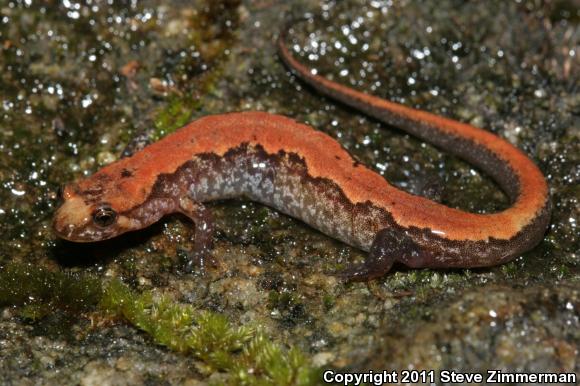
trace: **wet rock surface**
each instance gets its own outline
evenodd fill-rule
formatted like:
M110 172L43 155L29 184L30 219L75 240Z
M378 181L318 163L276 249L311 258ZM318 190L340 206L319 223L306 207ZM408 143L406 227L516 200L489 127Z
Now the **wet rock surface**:
M0 384L199 384L236 382L230 372L218 369L201 353L177 351L148 325L126 313L112 316L101 300L109 282L119 279L135 291L224 316L233 325L260 328L275 345L298 348L314 366L359 369L433 369L580 372L579 300L580 126L578 119L579 15L573 1L406 2L374 1L200 1L186 2L46 1L8 0L0 2L0 222ZM344 285L328 273L363 260L366 254L331 239L271 209L241 199L210 204L217 225L214 254L219 263L202 275L179 272L193 232L185 219L170 216L149 229L99 244L76 245L55 239L50 230L50 218L58 203L58 187L132 152L196 118L229 111L260 110L292 116L334 136L359 159L400 188L418 195L436 185L435 199L454 207L477 212L493 212L510 204L492 181L459 159L320 96L289 75L276 56L274 42L281 25L303 17L289 34L289 44L297 57L330 78L377 95L477 125L508 139L535 160L547 177L554 202L552 225L541 245L504 266L473 270L410 270L400 266L379 281ZM288 377L288 385L303 379Z

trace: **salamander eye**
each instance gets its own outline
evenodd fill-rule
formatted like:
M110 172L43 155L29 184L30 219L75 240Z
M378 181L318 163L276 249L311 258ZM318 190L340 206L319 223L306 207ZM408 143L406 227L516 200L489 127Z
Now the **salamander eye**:
M95 224L101 227L106 227L112 225L115 221L117 217L117 213L109 206L102 206L93 212L92 217Z

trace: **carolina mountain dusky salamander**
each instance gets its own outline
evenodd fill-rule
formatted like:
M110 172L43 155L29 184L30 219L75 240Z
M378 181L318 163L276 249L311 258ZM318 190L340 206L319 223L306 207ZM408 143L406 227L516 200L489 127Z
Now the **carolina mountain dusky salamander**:
M547 184L540 170L526 155L506 141L488 132L470 125L385 100L347 87L318 75L293 57L285 44L283 32L277 43L281 59L296 76L322 94L359 110L387 124L395 126L467 161L492 177L511 199L511 207L498 213L476 214L455 209L397 189L375 172L354 160L344 148L328 135L286 117L262 112L239 112L208 116L197 120L128 158L122 159L101 169L91 176L66 186L63 191L64 201L55 214L53 225L58 237L77 242L95 242L147 227L169 213L181 212L195 223L195 239L191 254L201 259L210 252L212 237L211 213L201 203L242 196L299 219L329 236L370 253L365 262L339 274L347 280L368 280L385 275L396 261L410 267L481 267L504 263L532 248L542 240L550 218L550 202Z

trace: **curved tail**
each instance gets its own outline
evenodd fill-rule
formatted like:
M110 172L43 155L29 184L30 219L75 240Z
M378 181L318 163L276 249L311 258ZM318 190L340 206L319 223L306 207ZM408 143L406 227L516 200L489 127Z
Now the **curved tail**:
M491 133L467 124L382 99L337 83L317 74L294 58L285 42L287 30L281 32L277 45L280 57L286 65L296 76L322 94L356 109L387 124L392 125L464 159L492 177L509 196L512 205L502 212L480 215L454 210L449 213L458 218L463 216L463 221L457 221L456 224L473 224L457 230L449 229L445 232L445 238L457 241L467 240L487 242L491 240L506 241L511 246L495 257L495 263L508 260L531 248L541 241L549 222L551 207L548 186L542 173L534 163L521 151L503 139ZM419 226L410 221L395 216L395 220L404 226ZM440 219L441 224L447 219Z

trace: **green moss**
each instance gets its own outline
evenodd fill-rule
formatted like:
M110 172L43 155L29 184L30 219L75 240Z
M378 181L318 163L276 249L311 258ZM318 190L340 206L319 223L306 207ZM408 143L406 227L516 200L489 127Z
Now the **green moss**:
M156 130L151 139L155 141L183 126L191 120L193 111L198 110L201 105L198 101L194 101L189 95L185 97L175 97L169 101L166 107L159 111L155 120L155 124Z
M224 353L233 352L239 350L252 333L251 329L246 328L232 329L224 316L204 311L199 311L189 305L179 305L164 297L158 300L154 300L151 293L136 294L120 281L116 280L109 284L100 303L100 307L116 316L124 318L132 324L151 335L155 342L176 351L184 353L192 353L197 357L212 364L214 353L220 356ZM219 370L219 366L214 366Z
M272 342L262 331L255 327L246 326L234 327L224 316L217 313L197 309L190 305L177 303L167 297L156 298L151 291L138 294L118 279L104 285L97 279L88 275L49 271L45 269L26 265L12 264L0 270L0 306L20 306L20 316L32 322L38 321L57 309L69 312L100 310L110 317L122 319L150 335L155 343L184 354L192 355L203 364L199 367L208 376L216 372L224 372L226 385L313 385L320 379L318 371L310 366L308 358L295 348L285 349L280 345Z
M49 315L52 311L51 307L47 304L41 304L35 303L33 304L29 304L22 307L19 314L23 318L31 322L34 322L42 319Z
M178 304L165 297L155 299L150 291L139 295L120 281L114 280L107 286L99 307L114 316L120 317L149 334L156 343L178 352L191 354L205 365L206 375L220 370L228 376L224 384L239 385L305 385L316 384L319 377L318 371L310 366L307 358L296 349L291 348L287 351L267 338L265 334L255 328L246 326L233 327L224 316L211 312L198 310L190 305Z
M328 311L333 308L336 302L336 301L335 297L329 294L325 294L323 297L323 305L325 310Z
M318 384L321 378L320 372L309 365L308 360L299 350L293 348L286 352L277 345L268 340L263 333L258 333L243 350L237 361L232 369L232 377L223 384L232 385L310 385Z
M97 304L102 295L102 287L99 280L90 276L73 273L55 272L29 265L11 264L0 270L0 306L7 305L25 306L22 310L24 317L35 320L46 314L46 309L58 308L72 313L91 309Z
M500 269L502 274L508 279L515 279L517 278L520 271L518 264L516 262L512 261L501 266Z

